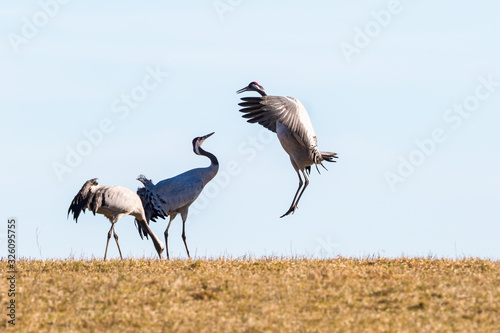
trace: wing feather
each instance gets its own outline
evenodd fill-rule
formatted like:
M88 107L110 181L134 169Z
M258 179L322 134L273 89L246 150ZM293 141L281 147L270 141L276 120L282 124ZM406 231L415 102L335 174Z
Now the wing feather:
M244 97L240 99L244 102L238 104L243 107L240 111L244 113L243 117L248 119L247 122L252 123L258 123L271 131L276 132L276 122L279 122L289 129L294 135L298 142L308 149L309 157L316 163L321 163L321 155L317 147L317 139L311 121L305 108L300 101L292 97L272 96L264 96L260 97Z

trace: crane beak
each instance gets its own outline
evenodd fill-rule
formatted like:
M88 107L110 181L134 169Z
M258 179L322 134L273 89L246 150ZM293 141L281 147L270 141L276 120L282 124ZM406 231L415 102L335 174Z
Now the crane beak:
M237 94L244 92L249 90L248 87L249 86L245 87L236 91Z
M200 139L202 142L206 139L214 134L216 132L213 132L204 136L200 137Z

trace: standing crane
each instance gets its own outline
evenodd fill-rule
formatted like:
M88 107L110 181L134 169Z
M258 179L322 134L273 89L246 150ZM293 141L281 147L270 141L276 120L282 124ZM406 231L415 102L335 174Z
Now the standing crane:
M194 138L192 142L193 150L195 154L208 157L211 162L210 166L203 168L198 168L187 171L172 178L166 179L159 182L155 185L151 180L142 175L138 176L138 180L142 182L145 186L138 189L137 193L141 199L145 210L147 222L151 220L155 222L157 218L164 218L171 216L164 234L166 245L167 259L169 259L168 240L168 231L172 222L177 214L181 214L183 226L182 231L182 236L189 260L191 259L186 240L185 229L185 225L190 205L195 201L200 194L207 183L214 178L218 171L219 165L217 158L212 154L202 149L201 146L204 141L214 133L203 136Z
M299 178L299 185L291 205L287 212L281 216L281 218L294 213L297 208L298 203L309 182L307 174L310 174L311 165L314 164L319 173L318 164L324 167L322 161L335 162L332 158L337 158L337 153L319 151L317 147L317 139L311 121L305 108L300 101L292 97L272 96L268 96L264 88L256 82L251 82L249 85L237 91L238 94L247 91L257 91L262 97L245 97L241 98L242 102L238 104L244 107L240 111L244 113L243 117L248 119L248 123L258 123L277 134L279 140L284 150L288 153L291 163ZM305 186L299 172L301 172L305 180Z
M98 185L97 178L93 178L85 182L81 189L74 198L68 210L68 217L71 212L76 223L80 214L88 209L94 213L102 214L108 218L111 223L111 227L108 233L104 261L106 260L107 252L110 238L113 233L120 255L121 259L123 259L122 253L118 241L118 236L115 230L115 225L122 216L131 215L135 217L138 224L139 233L141 237L150 235L160 259L162 259L163 244L155 234L150 229L147 222L141 200L138 195L131 190L121 186Z

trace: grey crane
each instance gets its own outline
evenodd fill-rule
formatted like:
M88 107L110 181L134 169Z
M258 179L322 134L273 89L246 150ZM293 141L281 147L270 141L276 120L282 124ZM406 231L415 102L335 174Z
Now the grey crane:
M195 154L208 157L211 162L210 166L203 168L196 168L183 173L171 178L160 181L156 185L149 179L142 175L137 178L144 184L144 187L139 188L137 192L143 203L145 210L147 222L151 220L156 222L156 218L163 218L170 217L167 227L164 233L166 246L167 258L169 260L168 239L168 231L172 222L177 214L181 214L183 226L182 231L182 237L187 252L188 258L191 258L186 241L185 228L189 207L198 197L207 183L214 178L218 171L219 165L217 158L212 154L202 149L201 146L204 141L214 133L203 136L194 138L192 142L193 150Z
M324 167L322 161L335 162L332 158L337 158L337 153L319 151L317 147L317 139L311 121L305 108L300 101L292 97L274 96L268 96L264 88L256 82L251 82L249 85L237 91L238 94L247 91L257 91L262 97L245 97L241 98L242 102L238 104L243 107L240 111L244 113L243 117L248 119L248 123L258 123L277 134L279 140L284 150L288 153L292 165L297 173L299 180L299 185L291 205L287 212L280 217L283 217L294 213L297 208L298 203L309 182L307 174L310 174L311 165L314 164L319 173L318 164ZM305 186L300 174L300 170L305 180Z
M131 215L135 217L138 224L139 233L141 237L150 235L160 259L162 259L163 244L155 234L150 229L147 222L141 200L137 194L130 189L120 186L98 185L97 178L93 178L85 182L81 189L74 198L68 210L68 217L71 212L76 223L80 214L88 209L94 214L102 214L108 218L111 223L111 227L108 233L104 261L106 259L109 242L112 231L120 254L121 259L123 259L118 240L118 236L115 230L115 225L122 216Z

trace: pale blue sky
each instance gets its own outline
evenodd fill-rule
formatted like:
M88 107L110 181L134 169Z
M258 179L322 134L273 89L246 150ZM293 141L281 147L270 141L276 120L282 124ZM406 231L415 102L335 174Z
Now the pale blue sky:
M118 184L136 190L140 183L134 179L142 173L157 182L190 169L207 165L209 160L195 155L190 148L192 138L215 131L215 135L205 142L204 148L219 157L221 174L199 199L187 221L187 235L191 253L200 256L286 255L359 256L378 254L385 256L474 256L499 259L500 213L500 158L498 153L500 112L499 2L413 1L189 1L142 2L138 1L73 1L48 8L55 14L46 14L40 3L56 3L49 0L35 1L8 1L1 4L0 57L0 93L3 110L0 123L2 164L1 217L18 217L20 256L34 258L103 257L109 222L101 215L84 214L77 225L65 215L71 200L86 180L98 176L100 184ZM320 149L339 153L339 160L320 175L312 171L310 183L294 216L278 219L288 208L297 187L297 177L277 139L241 118L236 91L255 79L271 94L293 96L306 105L316 132ZM96 129L103 120L113 127L70 172L57 175L52 166L64 162L70 150L86 144L84 132ZM124 256L156 256L151 241L140 241L131 216L116 224ZM179 216L170 229L170 249L172 256L185 258ZM436 129L445 137L423 160L415 141L428 140ZM419 164L410 176L397 175L401 157ZM122 101L122 96L148 91L132 109ZM151 91L141 88L144 78L154 69L164 74L157 83L147 78ZM162 240L167 221L160 221L151 227ZM403 178L391 188L386 180L387 172ZM348 44L358 50L348 60L341 48ZM0 229L1 253L5 253L5 232ZM470 111L454 112L453 107L464 103ZM107 254L115 259L119 254L114 243ZM370 36L363 46L359 31L367 31ZM26 26L35 20L39 26L34 33Z

